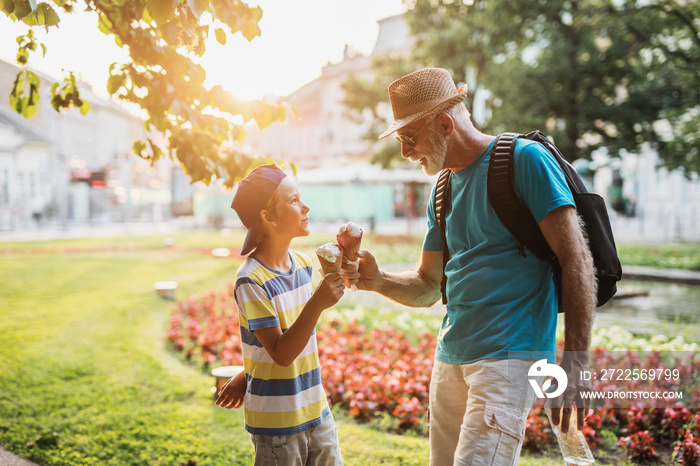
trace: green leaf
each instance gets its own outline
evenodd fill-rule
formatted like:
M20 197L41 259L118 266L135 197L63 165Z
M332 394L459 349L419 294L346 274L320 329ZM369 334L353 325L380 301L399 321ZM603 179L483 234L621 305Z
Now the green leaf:
M158 24L165 23L172 18L175 12L175 8L179 5L179 0L148 0L146 3L147 10L152 19Z
M17 64L23 65L27 63L28 61L28 50L25 48L19 48L16 57Z
M216 39L221 45L225 45L227 40L226 32L221 28L217 28L215 31L215 35Z
M109 35L113 33L113 26L109 19L104 15L100 15L99 18L98 23L98 27L99 31L106 35Z
M142 153L146 148L147 147L145 143L144 142L139 140L140 141L136 141L133 145L133 149L134 153L140 157L143 157Z
M26 17L31 14L33 18L32 10L31 6L27 0L13 0L14 4L14 14L17 18L22 20L26 22Z
M262 19L263 15L263 9L259 6L255 6L257 7L251 8L251 17L255 22L259 22Z
M85 100L80 100L80 104L78 106L80 112L84 117L90 110L90 104Z
M13 13L15 9L14 1L12 0L0 0L0 9L5 12L8 16L12 14L14 14Z
M42 3L38 5L37 11L41 19L42 15L44 20L39 23L46 26L54 26L58 24L60 20L57 14L49 4L45 3Z
M152 139L148 138L147 140L153 154L153 160L156 161L160 159L163 155L163 153L161 149L158 145L154 143Z
M114 95L119 89L121 87L125 84L126 80L126 75L119 73L121 74L111 75L109 78L107 84L107 90L110 95Z
M238 22L238 26L241 33L249 42L253 40L256 37L261 35L261 30L257 22L253 22L246 18L239 18Z
M38 105L40 96L39 91L39 87L41 82L39 77L33 71L25 70L17 74L10 96L10 104L12 108L27 119L32 117L38 109Z

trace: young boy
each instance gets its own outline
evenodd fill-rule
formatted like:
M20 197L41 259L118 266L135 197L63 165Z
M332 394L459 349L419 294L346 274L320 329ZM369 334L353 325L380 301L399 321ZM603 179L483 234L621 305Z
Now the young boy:
M308 208L301 200L301 195L294 181L273 164L255 168L239 185L231 205L248 230L241 252L242 256L254 251L238 269L235 286L235 298L238 306L245 374L231 379L220 392L216 404L227 408L238 407L244 401L245 428L251 435L255 449L255 465L343 465L335 426L321 381L315 327L322 312L338 302L344 291L344 280L340 272L325 275L313 295L311 291L312 263L307 256L289 248L292 238L309 235Z

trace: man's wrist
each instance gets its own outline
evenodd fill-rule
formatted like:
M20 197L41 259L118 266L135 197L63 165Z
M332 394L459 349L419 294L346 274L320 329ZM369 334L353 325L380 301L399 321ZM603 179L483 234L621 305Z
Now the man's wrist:
M374 291L378 293L386 296L390 291L390 275L386 272L380 269L379 268L377 275L373 281L370 284L371 291Z
M590 351L571 351L565 349L563 355L560 365L563 369L567 370L578 369L576 370L588 369L590 365Z

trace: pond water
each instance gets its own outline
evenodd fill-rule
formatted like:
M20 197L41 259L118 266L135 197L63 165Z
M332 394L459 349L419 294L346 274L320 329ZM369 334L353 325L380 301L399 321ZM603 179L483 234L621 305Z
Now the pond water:
M662 333L669 336L684 335L689 342L700 341L700 287L680 284L645 281L621 281L618 287L618 295L603 306L597 309L596 325L620 325L634 333Z

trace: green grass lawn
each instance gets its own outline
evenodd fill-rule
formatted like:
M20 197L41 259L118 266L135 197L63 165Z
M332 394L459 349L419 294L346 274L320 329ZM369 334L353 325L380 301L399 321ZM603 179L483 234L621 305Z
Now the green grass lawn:
M165 346L165 328L170 302L155 296L153 282L170 279L179 282L178 298L221 287L233 278L240 261L232 258L215 258L208 254L211 248L231 246L241 239L237 237L223 237L211 232L176 235L176 248L164 248L162 237L76 240L29 244L9 243L0 245L0 386L0 445L41 464L175 465L193 460L197 465L252 464L253 449L249 437L243 429L242 411L215 408L210 390L214 379L196 367L181 360ZM346 419L339 419L341 445L348 464L427 464L427 439L376 432ZM298 246L308 249L314 240ZM56 433L57 446L51 446Z
M232 247L241 242L241 235L223 236L216 232L191 232L174 235L176 247L163 247L163 236L55 241L36 243L1 243L0 251L0 445L20 455L46 465L184 465L252 464L252 444L243 428L242 411L214 407L210 390L214 380L207 373L177 357L166 345L165 328L170 302L158 297L152 288L155 281L172 280L179 282L178 299L213 289L218 290L233 278L240 261L236 258L213 258L208 252L215 247ZM366 466L380 464L427 465L428 439L414 435L396 435L358 424L338 412L339 436L346 464ZM421 238L386 238L369 236L364 243L374 251L381 263L417 261ZM292 244L309 253L314 246L333 239L331 235L315 235ZM523 457L522 465L555 465L559 460L539 457Z
M700 244L691 242L683 242L683 243L638 244L625 243L617 245L619 255L623 265L632 265L647 266L661 268L673 268L700 271Z

